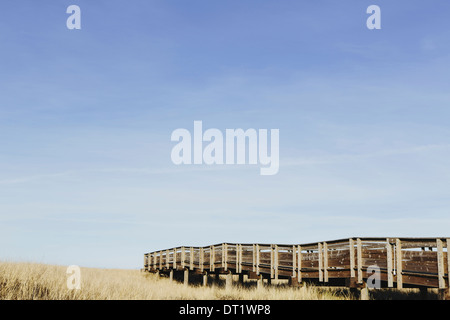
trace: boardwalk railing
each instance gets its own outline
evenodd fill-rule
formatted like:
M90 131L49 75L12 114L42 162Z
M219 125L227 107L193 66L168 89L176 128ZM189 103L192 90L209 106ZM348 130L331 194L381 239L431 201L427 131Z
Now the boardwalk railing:
M249 244L227 243L217 244L204 247L179 247L146 253L144 257L144 271L161 273L185 270L197 273L234 274L246 275L251 279L289 279L291 284L309 281L321 283L331 286L343 286L356 287L365 286L368 278L372 275L370 268L377 267L382 287L393 288L411 287L449 289L450 257L448 253L450 238L352 238L305 244Z

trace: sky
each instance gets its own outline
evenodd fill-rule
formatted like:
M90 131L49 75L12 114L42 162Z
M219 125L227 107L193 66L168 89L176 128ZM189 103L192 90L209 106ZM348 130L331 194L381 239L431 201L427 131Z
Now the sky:
M330 0L318 1L288 0L167 1L3 0L0 7L0 260L37 262L88 267L141 269L145 252L180 246L205 246L224 242L297 244L353 237L448 237L450 224L450 30L447 25L450 3L443 1ZM171 133L180 127L192 131L194 121L201 121L206 128L279 129L280 165L277 175L260 175L260 165L175 165L171 159ZM375 4L381 8L381 29L368 30L366 7ZM81 8L81 30L68 30L66 23L70 4Z

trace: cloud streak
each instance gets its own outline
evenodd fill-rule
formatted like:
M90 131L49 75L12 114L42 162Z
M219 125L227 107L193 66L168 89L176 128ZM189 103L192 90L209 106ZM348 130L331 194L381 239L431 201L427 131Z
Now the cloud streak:
M287 158L282 163L283 166L292 166L315 165L345 163L368 159L394 156L398 155L402 155L430 153L434 151L450 151L450 144L432 144L430 145L424 145L405 148L393 149L386 149L370 153L330 155L311 157L307 157Z

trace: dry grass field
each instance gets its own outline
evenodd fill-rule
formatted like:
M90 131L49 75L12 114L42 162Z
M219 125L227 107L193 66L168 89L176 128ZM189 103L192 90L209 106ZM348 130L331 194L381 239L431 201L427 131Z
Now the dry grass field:
M283 284L274 284L258 289L251 283L241 286L237 286L227 290L219 283L214 283L205 287L194 285L185 286L181 283L160 277L154 274L143 273L138 270L126 270L81 268L81 288L71 290L67 289L67 280L66 267L33 263L22 263L0 262L0 300L147 300L151 299L164 300L181 300L188 299L211 300L217 299L224 300L280 300L305 300L355 299L346 288L331 288L311 286L305 286L301 288L290 288ZM406 299L419 299L418 293L413 291L406 291L388 296L379 290L377 299L391 298Z

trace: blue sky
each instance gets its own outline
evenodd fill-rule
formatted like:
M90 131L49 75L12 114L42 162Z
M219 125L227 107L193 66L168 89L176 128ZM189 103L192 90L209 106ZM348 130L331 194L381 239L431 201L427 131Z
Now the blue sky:
M449 3L442 1L270 1L266 0L188 1L46 1L5 0L0 7L0 211L0 259L111 268L141 268L144 252L184 245L204 245L226 242L301 243L357 236L448 236L450 196L450 111L450 31L448 27ZM280 129L280 170L276 176L260 176L258 166L175 166L170 159L172 131L178 128L193 129L193 120L202 120L204 128ZM81 30L66 29L66 8L73 3L81 7ZM381 7L381 30L366 29L366 8L374 3Z

